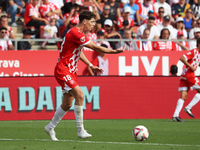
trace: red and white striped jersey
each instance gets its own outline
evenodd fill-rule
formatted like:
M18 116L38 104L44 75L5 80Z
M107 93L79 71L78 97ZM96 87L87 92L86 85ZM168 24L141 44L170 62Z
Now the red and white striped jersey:
M39 9L37 5L34 7L31 3L27 5L25 9L24 20L25 25L32 19L31 16L36 16L34 17L38 18L39 12L39 10L37 9Z
M9 45L12 45L12 43L9 39L8 41L0 40L0 51L4 51L8 50Z
M154 12L154 16L156 16L155 8L154 8L153 4L151 4L147 7L143 5L145 4L138 4L139 10L139 15L144 15L148 16L148 12L151 10L155 11Z
M123 28L123 24L124 18L123 17L119 17L117 20L117 26L118 28L122 28L123 30L122 26ZM132 18L129 17L128 19L130 27L133 27L134 26L134 22Z
M56 14L52 15L51 17L47 17L46 14L51 11L53 10L57 10L58 9L56 5L50 2L47 4L43 4L39 7L39 11L42 17L47 19L49 22L51 19L52 18L60 19L60 17Z
M170 51L174 50L173 46L172 41L165 41L167 42L163 41L155 41L153 44L153 48L154 50L165 51Z
M77 16L73 16L70 18L70 22L73 24L78 24L79 22L79 14L75 15ZM63 18L64 16L63 21L63 22L66 21L67 18L69 17L70 13L65 13L67 14L64 14Z
M156 26L160 24L162 24L162 19L157 17L156 17L154 25L156 25Z
M182 47L177 44L178 43L173 42L172 45L173 43L173 48L176 48L174 49L172 50L179 51L183 51ZM188 42L187 41L183 41L181 42L184 46L189 47Z
M200 55L199 51L195 48L196 49L193 49L189 51L185 54L183 55L186 59L189 64L196 68L199 66L200 62ZM194 71L192 71L187 65L186 67L183 71L181 75L181 77L194 76Z
M138 41L136 42L138 47L139 51L152 51L153 49L153 43L150 41Z
M57 65L58 67L64 69L62 68L68 67L70 73L74 73L74 75L77 71L77 66L83 46L91 41L83 34L85 33L80 32L78 28L76 27L72 27L74 28L69 29L69 31L68 31L63 39L61 47L59 61Z

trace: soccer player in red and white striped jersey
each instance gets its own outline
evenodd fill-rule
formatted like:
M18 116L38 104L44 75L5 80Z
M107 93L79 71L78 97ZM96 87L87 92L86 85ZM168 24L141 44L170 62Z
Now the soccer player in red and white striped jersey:
M189 51L180 58L180 61L184 63L186 66L182 73L180 78L179 91L181 94L180 98L178 100L175 111L172 118L173 121L183 122L183 121L179 116L180 111L182 110L183 106L188 94L189 90L192 89L190 90L196 89L197 93L193 98L191 102L184 108L184 110L190 117L194 118L194 116L191 111L192 107L196 105L199 102L200 98L200 83L199 79L195 76L195 72L199 66L200 64L200 39L197 39L197 48L193 49Z
M64 116L70 108L74 99L75 99L74 111L78 130L77 135L80 138L88 138L93 136L84 129L83 120L83 104L84 96L83 92L77 82L77 66L80 58L81 62L82 61L94 71L101 73L104 71L100 68L91 64L91 63L86 57L82 51L82 48L85 46L94 50L94 51L107 53L114 54L121 53L124 51L125 47L122 49L114 50L99 46L94 43L87 38L84 32L88 30L90 31L95 25L96 19L96 15L90 11L83 11L79 16L80 21L78 25L72 28L68 31L63 39L60 52L59 60L55 68L54 74L57 81L62 87L63 93L63 100L61 105L56 111L53 118L49 124L45 126L45 131L50 137L54 142L59 140L56 138L54 129Z

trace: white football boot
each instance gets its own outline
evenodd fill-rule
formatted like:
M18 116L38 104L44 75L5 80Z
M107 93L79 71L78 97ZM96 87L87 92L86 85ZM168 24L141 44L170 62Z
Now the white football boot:
M46 125L44 129L46 133L50 136L51 140L56 141L58 141L57 137L56 139L56 134L54 130L55 129L51 129L51 131L48 127L48 125Z
M82 131L77 132L77 136L80 138L88 138L92 137L92 135L88 133L87 132L86 130L82 130Z

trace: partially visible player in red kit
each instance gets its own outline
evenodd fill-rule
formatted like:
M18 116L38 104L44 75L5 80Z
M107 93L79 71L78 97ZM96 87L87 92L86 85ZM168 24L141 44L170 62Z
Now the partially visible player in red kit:
M183 121L179 116L180 111L181 111L185 100L186 100L188 93L189 90L192 89L190 90L196 89L197 92L190 103L184 108L184 110L189 116L194 118L194 116L191 111L191 108L199 102L200 98L200 82L196 76L195 75L195 71L200 64L200 39L197 39L197 48L193 49L189 51L180 58L180 62L181 60L186 66L186 67L183 71L180 78L179 90L181 93L181 95L179 99L178 100L174 114L172 120L174 121L183 122Z
M83 103L84 95L82 91L77 82L77 66L79 59L82 61L94 71L97 72L104 72L101 68L92 65L88 59L87 59L82 51L83 46L87 47L96 51L102 53L102 52L112 54L122 53L124 51L125 47L123 49L115 50L110 49L96 45L96 44L88 39L84 34L85 31L90 30L95 26L96 16L90 11L83 11L79 16L79 20L80 20L79 24L75 27L71 28L66 34L63 40L61 47L59 60L55 68L55 77L58 83L62 86L63 94L63 100L61 105L56 111L50 123L45 127L45 131L50 137L54 142L59 140L56 138L54 129L72 105L74 97L75 99L74 111L78 130L77 135L80 138L88 138L93 136L84 129L83 122Z

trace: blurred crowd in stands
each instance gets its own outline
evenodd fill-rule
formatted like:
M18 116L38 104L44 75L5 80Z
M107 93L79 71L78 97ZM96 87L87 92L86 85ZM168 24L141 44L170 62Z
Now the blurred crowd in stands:
M16 17L24 17L23 28L23 38L39 38L46 39L63 38L66 32L71 28L77 25L79 21L79 14L83 11L88 10L93 12L96 16L96 25L94 29L85 33L91 40L100 39L117 39L114 41L98 41L97 44L104 44L111 48L116 49L125 45L127 51L131 51L135 50L140 51L181 51L196 48L196 41L192 39L200 38L200 0L1 0L0 5L0 39L14 39L15 35L12 28L17 26ZM0 40L0 50L6 50L13 49L12 42L8 41ZM18 49L31 49L29 44L25 45L22 43L18 45ZM41 42L41 48L45 47L47 41ZM127 39L127 41L121 41L118 39ZM142 39L134 42L132 39ZM11 22L7 22L10 17ZM188 39L191 39L190 41L184 41ZM180 41L173 41L177 39Z

